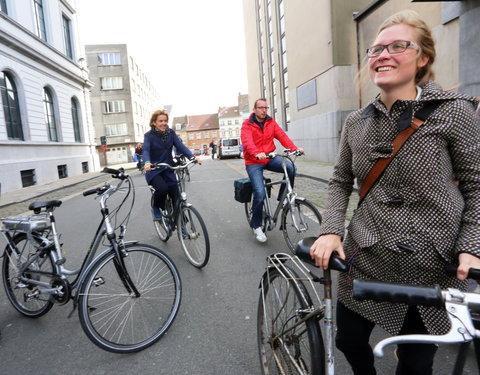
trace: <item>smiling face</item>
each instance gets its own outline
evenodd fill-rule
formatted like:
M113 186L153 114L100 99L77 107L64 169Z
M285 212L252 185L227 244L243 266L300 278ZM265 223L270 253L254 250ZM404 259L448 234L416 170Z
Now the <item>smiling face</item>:
M165 131L168 127L168 119L166 115L160 114L162 115L158 115L154 123L153 124L157 130L161 131Z
M379 56L369 58L369 75L373 83L385 92L389 92L395 90L415 87L415 76L419 68L425 66L428 61L428 57L422 54L418 56L419 52L417 48L409 47L403 52L395 54L390 54L386 48L382 52ZM411 26L404 24L397 24L380 31L373 45L386 45L398 40L409 41L417 43L417 39L416 30Z

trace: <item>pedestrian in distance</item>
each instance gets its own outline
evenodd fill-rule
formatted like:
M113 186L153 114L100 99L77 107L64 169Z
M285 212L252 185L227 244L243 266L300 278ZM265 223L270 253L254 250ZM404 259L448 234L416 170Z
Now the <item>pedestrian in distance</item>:
M143 166L143 147L142 143L137 143L136 148L135 146L135 151L134 155L137 162L137 168L140 170L142 170Z
M247 173L251 182L253 198L251 210L252 214L250 225L257 240L262 243L267 241L267 238L261 227L262 223L262 207L265 196L263 170L265 169L279 173L283 173L282 160L279 156L269 160L267 155L276 149L273 139L277 139L283 146L291 151L304 151L295 145L274 119L268 115L268 107L266 98L260 98L255 101L252 114L243 122L241 130L241 140L243 145L244 159ZM293 164L287 160L287 172L292 185L294 184L295 170ZM282 183L278 197L281 196L286 185Z
M474 113L479 101L473 98L453 92L445 92L434 81L432 65L435 59L435 44L430 29L415 11L401 11L383 22L371 47L367 49L367 69L370 79L381 92L367 106L351 113L345 122L334 172L330 181L327 208L323 213L320 236L309 251L317 266L325 268L333 251L351 264L351 273L339 275L338 288L336 345L345 355L355 374L369 375L376 374L372 350L368 342L373 327L378 324L391 334L445 334L450 329L446 311L432 307L353 300L351 279L364 279L403 284L431 285L438 284L442 289L451 288L465 289L468 268L480 268L480 225L480 129ZM431 374L436 345L424 344L400 344L397 349L398 361L396 375ZM346 237L344 232L345 212L356 178L361 189L377 160L391 158L390 164L364 195L351 220ZM392 142L400 132L411 127L413 117L425 108L432 110L425 121L406 141L395 156ZM445 276L445 264L459 262L456 277Z
M215 139L210 142L209 147L211 148L212 160L215 158L215 154L217 149L217 144Z
M179 196L179 191L175 174L170 168L162 167L152 170L153 163L167 163L174 166L173 155L173 147L175 147L177 153L181 153L186 157L193 160L195 157L185 145L181 141L173 129L169 128L168 123L168 113L163 110L157 110L152 115L150 121L151 130L144 134L143 155L145 162L146 179L148 184L154 187L155 190L152 208L152 214L155 220L162 220L162 215L161 210L165 210L165 201L167 193L175 203ZM196 160L201 163L200 159Z

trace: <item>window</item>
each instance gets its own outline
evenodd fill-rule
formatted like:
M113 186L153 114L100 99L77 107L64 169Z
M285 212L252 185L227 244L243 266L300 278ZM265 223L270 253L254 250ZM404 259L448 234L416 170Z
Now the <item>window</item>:
M236 119L235 122L236 125L239 125L239 119Z
M216 131L212 131L212 138L216 138L217 136L217 132Z
M71 24L71 20L64 15L62 16L64 35L65 51L66 57L67 55L70 59L74 59L73 52L72 37Z
M21 120L19 106L18 95L15 83L9 74L1 71L0 78L0 88L4 114L7 130L7 135L9 139L18 140L24 140Z
M108 101L104 102L104 113L116 113L125 112L125 101L121 100L117 101Z
M89 171L89 163L87 162L83 162L81 163L82 165L82 173L88 173Z
M189 135L189 140L194 140L194 135L195 134L191 133Z
M59 179L62 179L68 177L67 166L67 165L63 164L65 165L58 165L57 167Z
M71 103L71 110L74 135L75 142L81 142L80 124L79 117L79 107L76 100L72 98Z
M47 41L46 34L45 20L44 16L43 7L43 0L33 0L34 2L35 24L36 35L42 39L42 40Z
M183 124L178 123L176 125L175 123L175 128L177 131L181 131L182 125Z
M101 53L97 54L97 57L98 65L121 65L120 53L118 52L115 52L111 53Z
M209 132L205 132L204 135L204 139L209 139Z
M49 141L53 141L58 142L58 136L57 132L53 98L51 92L48 88L44 88L44 102L45 120L47 128Z
M105 132L106 136L110 136L125 135L127 134L127 125L126 123L123 123L119 124L113 124L105 125Z
M101 77L100 81L101 85L101 90L123 89L123 82L122 77Z
M6 0L0 0L0 11L6 14L8 14L6 2Z
M26 170L20 171L22 183L22 187L26 187L31 186L36 184L36 178L35 169L29 169L31 170Z
M201 140L201 133L197 133L196 136L196 138L197 140Z
M228 125L232 125L232 121L230 120L228 120Z

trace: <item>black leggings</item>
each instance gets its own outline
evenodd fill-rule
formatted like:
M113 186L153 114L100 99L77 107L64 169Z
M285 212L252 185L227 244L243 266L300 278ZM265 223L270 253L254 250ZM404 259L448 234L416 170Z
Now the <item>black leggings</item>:
M177 184L171 185L167 184L167 183L161 174L156 175L150 183L150 184L155 190L153 201L153 205L163 210L165 209L165 200L168 193L173 202L176 202L179 196L179 190Z
M336 345L339 350L343 352L347 360L350 364L355 375L376 375L373 352L369 342L370 335L375 325L376 324L352 311L339 302L337 304L337 326ZM432 375L433 360L437 347L435 344L399 344L397 349L398 363L395 375ZM408 334L428 334L416 307L411 306L408 310L402 327L399 334L403 335Z

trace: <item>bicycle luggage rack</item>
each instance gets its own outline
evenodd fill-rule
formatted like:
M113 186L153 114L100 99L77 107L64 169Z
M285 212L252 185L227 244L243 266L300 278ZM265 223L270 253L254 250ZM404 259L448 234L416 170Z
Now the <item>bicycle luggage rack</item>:
M317 292L317 288L315 288L314 282L318 282L322 280L313 274L306 266L305 263L296 256L284 253L274 253L267 257L267 273L269 268L276 268L287 281L293 280L298 285L299 281L309 284L309 292L313 292L315 295L317 303L312 301L313 306L323 306L324 304L323 300ZM291 271L292 269L298 275L294 275ZM289 261L288 267L284 264ZM306 300L304 304L308 304Z

